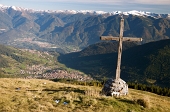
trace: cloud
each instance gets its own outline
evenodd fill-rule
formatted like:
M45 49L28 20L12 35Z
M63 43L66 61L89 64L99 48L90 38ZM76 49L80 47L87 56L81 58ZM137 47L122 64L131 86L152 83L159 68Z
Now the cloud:
M140 4L144 4L157 5L170 5L170 0L132 0L128 2L131 3L135 3Z
M170 0L127 0L129 1L125 0L19 0L17 1L21 1L24 2L22 1L33 2L53 2L68 3L75 3L90 4L97 4L114 5L129 4L140 4L155 5L170 5Z
M148 4L152 5L156 4L154 5L160 5L158 4L163 5L170 5L170 0L153 0L155 1L151 0L128 0L130 1L124 0L94 0L96 1L90 0L70 0L72 1L68 0L30 0L28 1L33 1L48 2L65 2L72 3L70 2L81 3L86 3L90 4L88 3L104 4L108 4L112 5L119 4L123 3L121 4L128 3L126 4L130 3L133 4L131 3L140 4ZM27 1L29 0L24 0Z

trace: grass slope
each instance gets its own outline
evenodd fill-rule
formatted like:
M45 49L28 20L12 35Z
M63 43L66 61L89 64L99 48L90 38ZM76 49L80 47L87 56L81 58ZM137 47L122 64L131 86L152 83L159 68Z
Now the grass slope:
M0 112L11 112L15 111L20 112L48 112L46 111L55 112L95 112L93 111L100 112L119 112L117 111L124 112L170 112L170 98L162 96L156 95L152 93L130 89L129 91L129 95L124 97L117 98L101 96L99 94L101 88L90 86L82 86L67 84L45 80L38 80L34 79L30 80L22 79L10 79L0 78ZM61 101L58 103L54 102L59 99Z

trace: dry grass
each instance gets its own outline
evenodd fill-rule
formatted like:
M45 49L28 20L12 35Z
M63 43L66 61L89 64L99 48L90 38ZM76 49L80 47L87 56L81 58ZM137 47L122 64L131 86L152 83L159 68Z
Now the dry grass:
M44 80L39 80L31 79L33 80L17 79L0 79L0 112L95 112L132 112L170 112L170 98L143 91L134 90L130 89L129 91L129 95L124 97L116 98L103 96L99 95L101 88L85 86L80 86L61 83ZM58 100L58 103L54 102Z

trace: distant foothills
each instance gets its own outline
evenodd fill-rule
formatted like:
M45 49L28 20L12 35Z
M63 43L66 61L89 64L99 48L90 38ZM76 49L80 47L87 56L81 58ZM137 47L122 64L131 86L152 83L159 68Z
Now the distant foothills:
M0 5L0 43L3 44L9 45L20 48L25 48L41 50L53 50L57 51L61 53L66 53L70 52L79 51L83 49L92 44L96 43L101 42L99 38L102 35L108 35L119 36L119 25L122 13L125 20L125 29L124 36L129 37L142 37L143 39L142 44L154 41L165 39L169 39L170 35L170 14L157 14L149 12L135 11L120 12L120 11L111 12L97 11L87 11L89 10L83 11L84 10L78 11L71 10L59 11L37 11L30 9L12 6L8 6Z

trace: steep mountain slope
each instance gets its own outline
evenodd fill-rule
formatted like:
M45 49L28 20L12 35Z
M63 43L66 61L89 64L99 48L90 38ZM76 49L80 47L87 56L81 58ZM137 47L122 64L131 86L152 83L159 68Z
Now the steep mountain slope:
M153 84L161 86L166 86L170 87L170 74L169 76L170 68L170 59L170 41L168 38L167 40L163 40L155 42L148 43L143 45L132 47L124 51L123 50L121 69L121 78L125 80L126 81L142 83L146 83ZM117 57L117 53L114 53L116 51L111 51L112 53L105 51L104 47L102 44L98 44L94 47L90 47L80 52L67 54L59 57L60 62L61 62L67 65L68 67L80 70L86 73L91 75L95 78L101 79L104 77L115 77L116 70ZM113 43L112 45L111 43L109 48L115 49ZM96 49L96 52L92 52L95 51Z
M119 34L119 28L120 17L116 15L117 16L110 16L106 18L104 18L101 16L97 16L89 17L85 20L81 20L68 24L61 28L61 27L57 28L52 32L53 38L53 42L57 42L57 44L59 44L58 42L60 42L67 45L75 45L83 48L87 46L95 43L100 41L99 38L102 35L111 35L118 36ZM141 37L144 39L143 43L146 43L152 41L164 39L168 39L170 36L168 32L169 32L170 28L170 21L167 19L162 18L158 19L134 16L125 16L125 29L124 36ZM43 35L48 39L48 34Z
M26 9L18 7L14 7L0 5L0 43L22 48L31 48L36 49L45 48L62 49L67 52L80 50L90 45L95 43L100 42L99 37L102 35L108 35L119 36L119 25L120 21L122 12L113 12L109 13L101 11L76 11L72 10L60 11L37 11L29 9ZM144 39L143 43L146 43L152 41L166 39L170 38L170 22L168 14L157 14L146 12L132 11L127 12L123 12L124 17L125 21L125 29L124 36L141 37Z
M127 74L129 78L128 79L132 81L135 81L136 79L132 77L139 77L138 79L139 83L141 79L141 82L149 82L154 83L159 85L168 86L169 88L170 82L170 73L169 75L170 69L170 40L168 39L169 40L164 40L156 42L152 42L144 45L135 47L125 51L124 54L123 59L122 66L124 66L124 70L121 71L125 71L121 73L123 74Z

